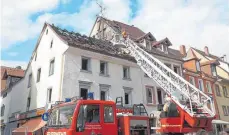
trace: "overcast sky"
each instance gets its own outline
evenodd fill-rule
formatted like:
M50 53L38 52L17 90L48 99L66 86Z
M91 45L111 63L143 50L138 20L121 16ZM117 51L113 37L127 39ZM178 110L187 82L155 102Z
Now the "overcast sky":
M167 36L172 43L174 48L179 49L179 46L183 44L187 46L187 48L191 46L203 50L204 46L208 46L210 53L220 56L226 54L229 62L229 0L99 0L106 7L105 17L123 22L136 26L146 32L150 32L159 40ZM88 35L91 29L99 10L95 0L3 0L2 5L2 29L1 37L2 41L1 46L1 65L14 66L19 65L26 66L30 58L33 51L39 35L45 22L52 23L66 29Z

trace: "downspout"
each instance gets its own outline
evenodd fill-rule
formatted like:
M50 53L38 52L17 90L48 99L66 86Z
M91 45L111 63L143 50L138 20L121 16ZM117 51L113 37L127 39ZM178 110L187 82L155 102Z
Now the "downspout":
M59 101L61 101L62 96L62 92L63 80L63 76L64 72L63 74L64 70L64 66L65 58L65 54L67 50L66 48L66 51L62 54L61 63L61 68L60 79L59 83L60 81L59 88Z

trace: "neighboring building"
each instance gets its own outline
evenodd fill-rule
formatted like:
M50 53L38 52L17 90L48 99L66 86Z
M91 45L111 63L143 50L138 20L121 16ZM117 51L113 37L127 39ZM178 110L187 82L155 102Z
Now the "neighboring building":
M213 74L207 74L206 72L210 70L211 70L210 63L204 63L200 64L200 59L199 59L195 57L191 57L186 54L186 49L184 45L180 46L180 51L181 53L184 57L183 70L184 78L192 84L197 88L202 91L209 96L212 97L216 111L216 118L219 119L219 114L218 107L216 99L216 94L214 82L215 83L217 79L217 77L212 75ZM215 65L219 65L219 62L217 61L214 62Z
M24 75L24 70L21 69L21 67L18 67L14 68L1 66L1 133L3 133L5 126L4 122L5 124L6 122L7 124L9 115L8 115L10 108L10 102L11 100L9 95L10 95L12 91L11 90L12 86L20 80Z
M229 122L229 79L229 63L214 55L210 54L208 47L206 47L205 46L204 51L199 50L195 48L190 48L188 52L187 51L187 56L191 57L195 57L199 59L200 59L201 70L205 72L208 75L212 76L217 77L217 80L214 87L215 87L215 93L216 101L218 106L219 114L219 118L222 120Z
M75 96L79 96L85 99L87 98L87 93L90 92L94 93L94 98L104 100L115 100L116 97L123 96L125 105L131 105L137 103L144 103L146 106L148 111L151 112L157 110L157 105L164 103L163 97L165 95L163 91L152 79L148 78L136 63L135 59L118 48L113 46L109 41L105 41L98 39L78 34L80 33L69 32L52 25L45 23L25 73L25 77L12 87L12 92L11 97L8 128L5 133L9 133L11 129L19 126L23 123L29 123L31 118L39 116L37 112L42 112L42 108L51 103ZM164 40L158 41L149 33L140 38L139 37L139 42L146 42L150 41L150 48L146 47L144 43L139 43L140 46L169 66L182 76L182 57L178 51L168 48L172 45L166 37ZM131 26L125 24L126 28Z

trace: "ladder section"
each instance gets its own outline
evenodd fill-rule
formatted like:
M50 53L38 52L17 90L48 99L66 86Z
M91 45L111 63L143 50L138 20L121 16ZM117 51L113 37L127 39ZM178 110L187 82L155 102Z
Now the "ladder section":
M184 110L192 117L199 117L203 116L208 117L214 117L215 115L215 110L213 102L211 98L191 84L180 76L176 74L176 73L161 62L160 61L149 54L141 48L133 41L129 38L124 39L119 35L115 35L111 42L115 45L121 46L125 46L126 51L132 56L133 56L142 70L160 86L165 91L167 95L171 97L174 102ZM202 113L199 113L200 109Z

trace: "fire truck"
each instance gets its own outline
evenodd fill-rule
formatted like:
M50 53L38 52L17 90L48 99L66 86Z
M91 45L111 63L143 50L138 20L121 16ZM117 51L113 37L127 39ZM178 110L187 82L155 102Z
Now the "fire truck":
M90 100L85 100L74 98L69 101L70 99L65 102L58 102L50 108L49 112L42 115L43 120L48 121L44 130L45 135L150 135L149 117L143 104L134 104L133 107L124 107L123 104L122 97L118 97L120 98L116 98L116 103L112 101Z
M215 117L215 109L213 99L200 90L198 89L165 65L155 57L150 54L128 37L125 31L121 35L116 33L111 41L116 47L121 47L124 52L129 54L134 57L141 69L161 87L170 99L165 105L167 109L162 110L159 119L159 124L157 132L164 134L173 134L175 135L189 133L196 133L200 135L208 134L212 129L212 121ZM142 104L135 109L133 108L132 115L122 113L122 116L114 111L117 109L115 103L111 101L85 100L79 100L76 102L66 103L58 105L57 109L52 109L51 114L49 118L47 129L47 135L53 135L57 132L62 135L128 135L149 135L149 122L154 115L148 115ZM56 123L61 115L56 118L63 110L68 110L70 115L64 122ZM100 122L95 123L91 123L89 119L94 113L99 114L96 119ZM71 119L71 123L66 125L60 123L65 123ZM144 111L142 113L142 107ZM92 113L91 115L87 114Z

